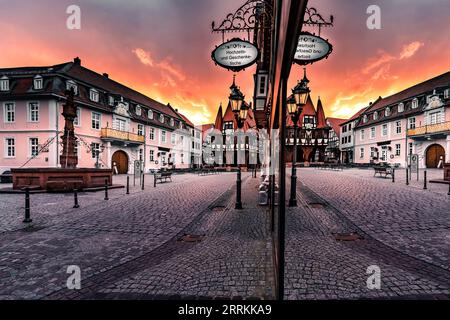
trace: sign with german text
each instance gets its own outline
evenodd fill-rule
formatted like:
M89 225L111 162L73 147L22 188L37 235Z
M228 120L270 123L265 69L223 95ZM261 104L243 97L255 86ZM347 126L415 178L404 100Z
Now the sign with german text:
M331 44L326 40L320 37L307 32L303 32L299 38L297 49L294 58L294 62L300 65L305 65L314 63L328 57L332 52L333 48Z
M254 64L257 60L259 56L259 52L258 48L254 45L247 41L242 40L238 38L233 39L224 43L216 48L212 53L212 58L215 63L221 67L236 72L240 71Z

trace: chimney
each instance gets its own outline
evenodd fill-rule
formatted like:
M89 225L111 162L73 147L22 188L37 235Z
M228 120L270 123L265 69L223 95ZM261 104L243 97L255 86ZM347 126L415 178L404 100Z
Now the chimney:
M107 73L103 73L103 75L105 78L109 78L109 74Z
M81 66L81 59L78 57L74 58L74 61L73 61L75 65Z

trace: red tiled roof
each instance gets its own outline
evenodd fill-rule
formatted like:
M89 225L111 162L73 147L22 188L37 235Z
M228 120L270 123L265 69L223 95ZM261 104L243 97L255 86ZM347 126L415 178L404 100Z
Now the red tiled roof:
M223 118L222 112L223 114L222 105L221 103L220 105L217 114L214 126L216 127L214 128L219 128L219 130L221 130L223 126Z
M195 126L187 117L182 114L178 112L177 112L180 117L185 121L187 125L191 127L195 127Z
M320 97L319 96L317 107L317 128L322 128L326 127L326 123L325 114Z
M327 118L327 122L329 123L331 127L337 135L339 138L341 133L340 126L341 124L345 123L348 119L331 118Z
M357 119L367 110L368 110L369 107L365 107L361 109L349 119L346 121L340 124L340 126L341 126Z

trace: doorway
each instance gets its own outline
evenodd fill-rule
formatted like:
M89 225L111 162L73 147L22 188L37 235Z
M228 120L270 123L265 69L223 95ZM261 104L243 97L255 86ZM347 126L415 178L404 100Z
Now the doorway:
M128 172L129 165L128 158L127 154L123 151L118 151L114 153L112 159L112 166L111 166L114 170L114 163L116 164L117 168L118 174L127 174Z
M437 144L434 144L427 149L426 156L426 164L427 168L437 168L440 160L442 158L445 162L445 149L441 146Z

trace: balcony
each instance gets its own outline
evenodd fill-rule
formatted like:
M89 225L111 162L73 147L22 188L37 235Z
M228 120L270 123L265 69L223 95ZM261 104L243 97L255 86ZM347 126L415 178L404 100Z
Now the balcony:
M101 130L101 139L114 140L116 140L131 143L143 144L145 141L145 137L137 134L124 131L121 131L110 128L104 128L102 129Z
M429 125L408 130L408 136L412 137L414 136L418 136L434 134L438 134L446 132L450 132L450 120L449 122L445 122L437 124Z

